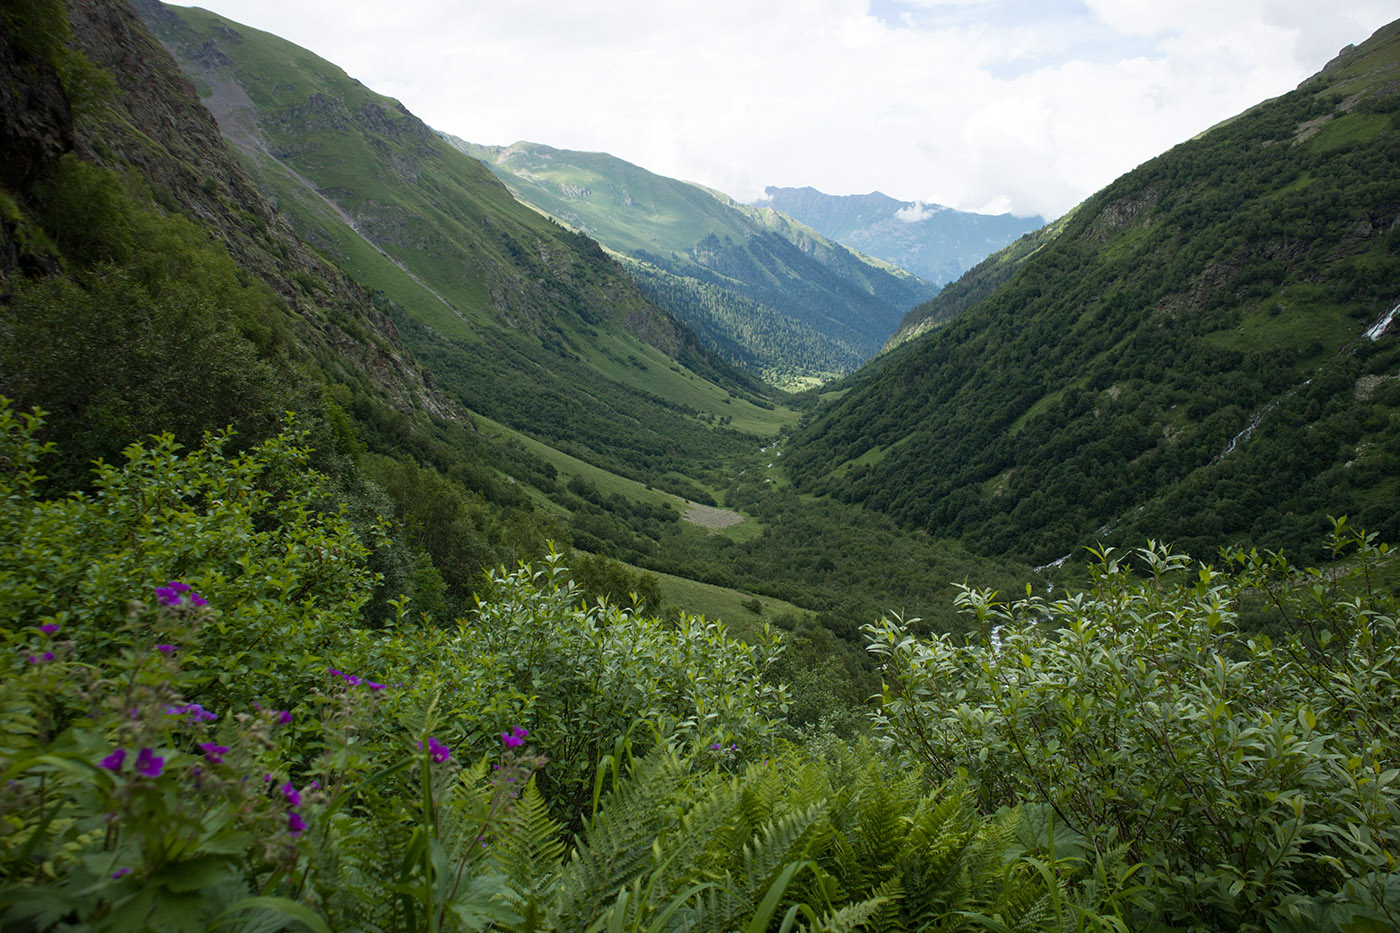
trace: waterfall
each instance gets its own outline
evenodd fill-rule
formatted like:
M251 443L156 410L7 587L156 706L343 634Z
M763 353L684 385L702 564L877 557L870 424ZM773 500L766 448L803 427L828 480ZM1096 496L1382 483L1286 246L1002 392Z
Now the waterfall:
M1383 314L1365 333L1365 336L1374 342L1380 338L1387 330L1398 312L1400 312L1400 305L1399 303Z

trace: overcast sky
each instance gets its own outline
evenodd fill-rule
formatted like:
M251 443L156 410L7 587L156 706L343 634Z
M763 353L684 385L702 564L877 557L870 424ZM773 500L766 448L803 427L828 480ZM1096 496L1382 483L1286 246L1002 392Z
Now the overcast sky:
M1292 89L1349 43L1358 43L1398 14L1391 0L508 0L202 0L226 18L276 33L334 62L378 92L397 98L433 127L478 143L538 142L560 148L604 151L660 174L700 182L745 201L757 198L765 185L814 187L830 194L883 193L963 209L1056 217L1127 170L1250 105Z

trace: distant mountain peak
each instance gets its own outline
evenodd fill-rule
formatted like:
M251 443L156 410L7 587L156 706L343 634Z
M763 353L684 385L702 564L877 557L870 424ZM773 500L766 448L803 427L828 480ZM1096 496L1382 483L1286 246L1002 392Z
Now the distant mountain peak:
M1043 217L1020 218L1009 214L991 215L960 211L934 202L898 200L879 191L856 195L829 195L811 187L767 187L755 206L775 209L845 246L886 261L940 285L952 282L987 256L1025 234L1044 225Z

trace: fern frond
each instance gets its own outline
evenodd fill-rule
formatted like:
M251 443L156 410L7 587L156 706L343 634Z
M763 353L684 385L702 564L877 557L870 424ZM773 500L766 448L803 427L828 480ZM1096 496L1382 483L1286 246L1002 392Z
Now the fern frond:
M507 898L508 903L524 918L518 929L527 933L542 928L546 906L553 895L555 885L561 872L565 845L560 836L562 825L550 817L547 807L532 777L516 804L505 818L501 833L494 840L492 854L508 883L512 893Z
M610 796L597 816L590 821L562 872L549 916L556 930L584 929L604 911L604 905L617 897L619 890L647 872L652 863L652 846L657 838L680 823L672 802L687 781L684 768L670 749L659 749L638 763L632 775Z
M744 847L739 866L738 880L746 897L751 900L768 887L780 872L792 863L807 858L829 832L829 825L825 819L828 807L827 801L821 801L778 818L762 829L759 838Z
M804 933L852 933L877 919L877 916L890 899L885 896L876 896L846 906L822 916L816 925L809 927L803 927ZM885 927L872 926L867 928L885 930Z

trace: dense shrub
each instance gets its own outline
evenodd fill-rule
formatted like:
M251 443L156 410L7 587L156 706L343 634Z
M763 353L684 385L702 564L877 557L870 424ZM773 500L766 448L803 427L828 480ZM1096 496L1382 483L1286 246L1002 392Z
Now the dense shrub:
M1232 554L1226 573L1201 566L1156 545L1135 555L1148 578L1139 581L1119 554L1102 551L1090 591L1053 602L1036 596L1002 603L990 592L965 589L959 599L984 631L965 646L948 637L917 639L898 618L869 627L870 649L881 658L888 689L875 729L886 748L947 778L966 774L989 807L1030 802L1050 806L1066 826L1102 852L1118 851L1144 863L1153 905L1137 919L1196 929L1394 929L1400 922L1400 880L1395 861L1400 845L1400 744L1394 710L1400 709L1400 640L1393 600L1373 592L1369 584L1386 549L1340 522L1336 528L1337 563L1335 571L1296 570L1278 555ZM1238 604L1262 593L1289 627L1276 641L1240 628Z

